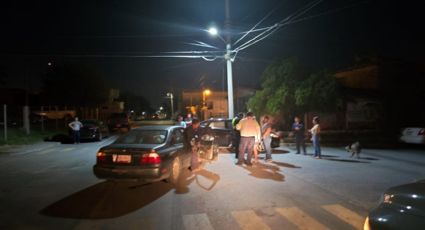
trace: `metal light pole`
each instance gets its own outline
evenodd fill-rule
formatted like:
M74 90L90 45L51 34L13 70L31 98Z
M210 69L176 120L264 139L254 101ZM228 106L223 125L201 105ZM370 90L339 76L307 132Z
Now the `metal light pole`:
M173 94L171 93L167 93L167 97L171 98L170 99L171 109L171 119L172 119L174 114L173 101Z
M229 42L227 45L226 43L226 53L225 57L227 64L227 74L228 94L228 116L229 118L233 118L234 116L234 107L233 92L233 88L232 69L231 50L231 46Z
M231 48L230 24L230 5L229 0L225 0L225 30L227 31L226 36L226 53L225 57L227 64L227 73L228 95L228 117L233 119L234 115L234 110L233 89L233 84L232 69Z

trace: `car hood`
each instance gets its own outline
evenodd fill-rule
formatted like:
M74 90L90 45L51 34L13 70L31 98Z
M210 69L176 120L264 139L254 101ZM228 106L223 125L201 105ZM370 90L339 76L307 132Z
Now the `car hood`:
M417 182L398 186L390 188L384 193L387 198L386 202L385 199L383 205L386 208L390 208L398 211L402 213L415 215L425 217L425 180L419 180Z

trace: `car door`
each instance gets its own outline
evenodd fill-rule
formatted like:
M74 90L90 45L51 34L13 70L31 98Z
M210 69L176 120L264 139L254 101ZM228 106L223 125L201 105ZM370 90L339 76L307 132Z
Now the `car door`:
M172 131L171 136L172 142L171 140L172 147L176 149L177 152L178 150L178 154L181 158L183 166L188 166L189 168L191 155L189 151L185 151L184 148L184 134L183 136L184 129L182 128L177 128Z
M216 139L215 142L220 146L227 146L231 143L232 131L233 130L229 129L229 125L227 121L226 123L226 120L218 120L214 121L211 121L209 125L214 134ZM231 127L231 123L230 121L230 125Z

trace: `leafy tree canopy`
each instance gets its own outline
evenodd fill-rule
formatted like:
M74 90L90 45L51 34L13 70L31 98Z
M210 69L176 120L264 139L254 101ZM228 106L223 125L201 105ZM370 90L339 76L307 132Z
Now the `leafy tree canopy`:
M295 115L305 113L311 111L324 112L328 112L336 110L341 101L339 94L338 85L334 77L326 70L308 74L303 69L296 58L290 58L282 60L276 62L267 67L262 76L262 89L257 91L255 95L248 101L248 107L256 114L269 114L275 116L283 116L284 121Z

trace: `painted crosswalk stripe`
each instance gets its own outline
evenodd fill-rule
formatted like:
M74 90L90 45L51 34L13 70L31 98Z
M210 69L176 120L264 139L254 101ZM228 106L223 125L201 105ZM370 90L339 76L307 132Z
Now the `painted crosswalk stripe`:
M336 216L340 219L357 229L362 229L363 227L364 218L358 214L340 205L336 204L332 205L323 205L322 208L334 215Z
M201 214L197 214L185 215L183 217L183 223L186 230L196 230L200 229L207 230L214 230L213 227L212 227L208 217L205 213Z
M241 229L246 230L268 230L270 229L267 225L262 222L261 218L260 218L256 215L254 211L250 210L245 210L247 211L233 211L232 214L238 223Z
M275 208L276 211L290 222L295 225L300 229L305 230L322 230L329 229L311 217L306 213L300 209L296 207L290 207L288 208Z
M74 148L66 148L62 150L62 152L66 152L76 149Z

